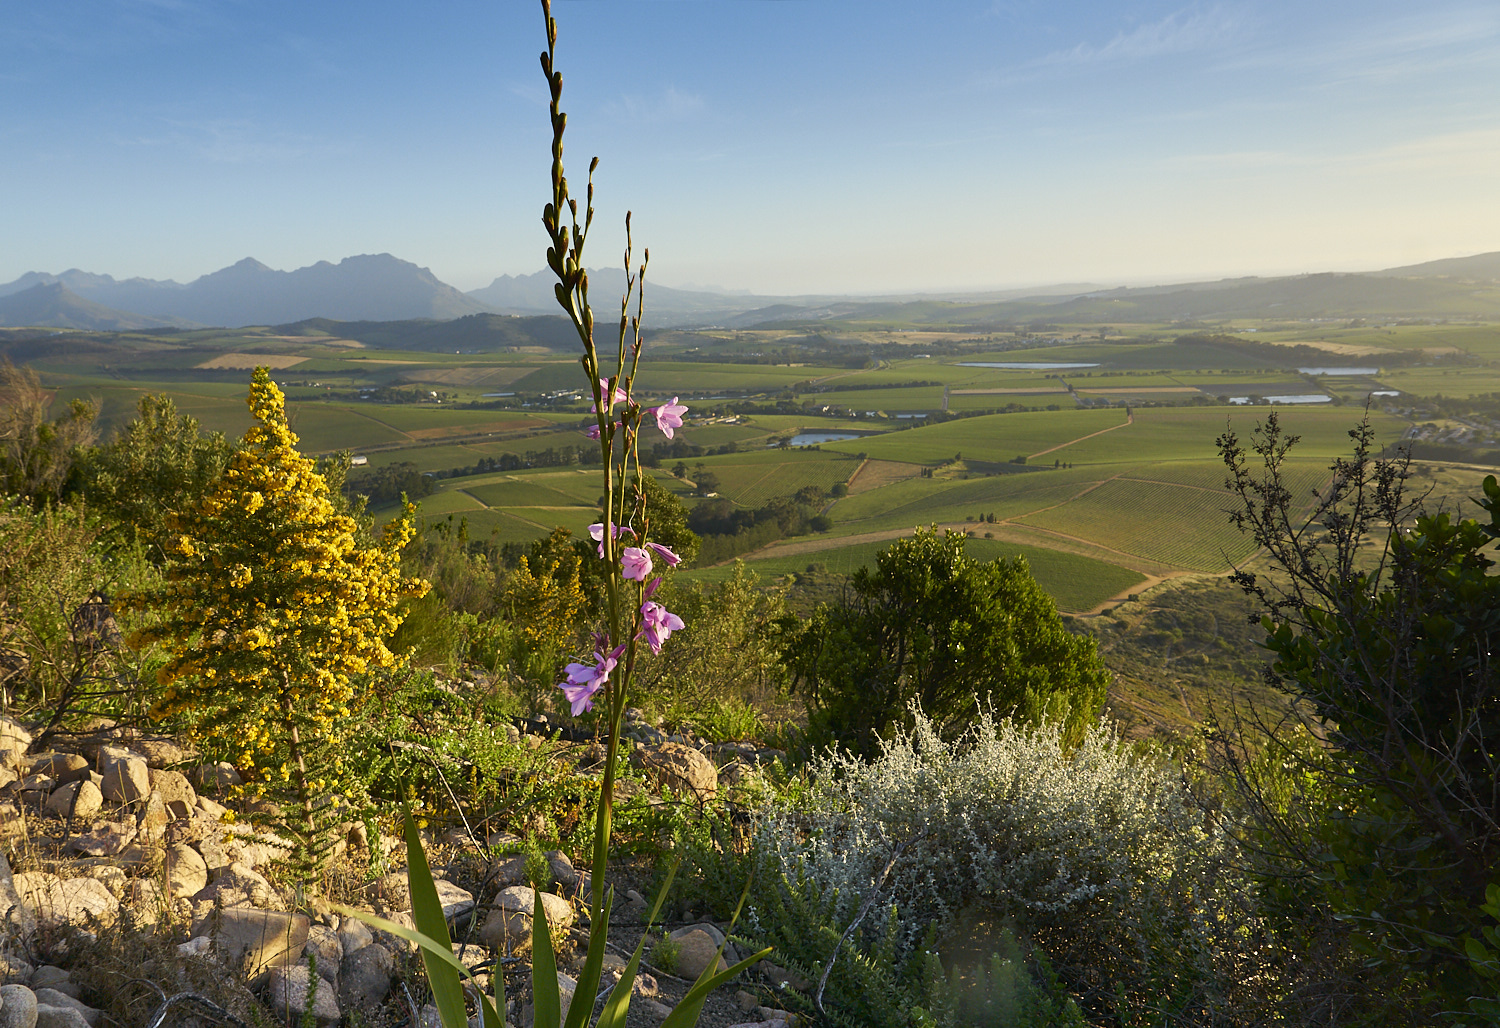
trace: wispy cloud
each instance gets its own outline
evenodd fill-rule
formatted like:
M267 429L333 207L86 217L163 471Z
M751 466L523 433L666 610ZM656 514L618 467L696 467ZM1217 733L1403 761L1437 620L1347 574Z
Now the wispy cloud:
M249 119L207 119L194 121L161 119L165 132L117 138L118 145L136 148L168 148L186 152L204 161L221 164L267 164L299 161L314 157L324 157L345 151L344 145L327 139L283 133L268 129Z
M603 106L604 113L611 117L642 123L658 123L684 120L701 112L707 106L701 96L682 92L673 87L668 87L652 95L624 94Z
M1242 21L1235 13L1219 5L1206 8L1193 7L1175 12L1157 21L1119 31L1105 43L1081 42L1071 48L1053 51L1036 62L1045 65L1074 65L1133 62L1198 51L1213 47L1232 37L1241 27Z
M1281 150L1230 151L1180 155L1162 161L1164 167L1175 170L1229 172L1237 169L1252 172L1275 169L1294 170L1333 169L1346 176L1375 176L1389 174L1421 174L1436 177L1490 175L1500 172L1500 127L1484 127L1405 140L1381 146L1331 153L1303 153Z

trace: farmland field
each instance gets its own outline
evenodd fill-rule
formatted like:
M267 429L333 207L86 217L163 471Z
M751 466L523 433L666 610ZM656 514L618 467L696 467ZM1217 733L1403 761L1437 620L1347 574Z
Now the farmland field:
M1024 556L1038 582L1066 612L1086 611L1143 581L1143 576L1126 568L1072 554L985 539L969 538L966 544L967 552L976 559L987 560ZM811 565L821 565L829 571L847 574L862 566L874 566L877 554L891 545L890 539L879 542L866 542L790 555L778 555L778 547L772 547L746 562L747 567L766 578L801 572ZM684 572L688 580L719 580L732 574L732 565Z
M1027 412L969 418L863 440L827 444L826 449L847 452L864 452L876 459L935 464L950 460L960 453L967 459L1001 463L1020 455L1028 455L1066 443L1091 433L1125 424L1125 413L1121 410L1069 410L1054 412Z

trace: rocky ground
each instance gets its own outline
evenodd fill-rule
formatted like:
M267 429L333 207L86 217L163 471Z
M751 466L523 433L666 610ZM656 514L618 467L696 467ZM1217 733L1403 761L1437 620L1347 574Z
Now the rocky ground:
M38 748L29 726L0 717L0 1028L298 1024L309 1006L318 1025L437 1025L413 946L342 912L334 901L412 926L402 849L352 823L338 842L325 896L301 899L281 882L275 862L288 851L284 840L225 818L224 799L239 777L230 765L204 763L176 740L102 723L92 733ZM529 948L534 897L518 836L498 831L481 840L457 831L427 841L456 952L485 990L504 999L506 1023L524 1028L531 1024ZM726 925L691 918L668 926L670 944L648 946L648 966L635 982L629 1026L646 1028L660 1024L702 968L715 961ZM706 752L635 723L630 758L656 787L700 799L754 774L758 755L752 746ZM795 1022L785 990L808 984L786 970L764 965L713 993L698 1024L711 1028L750 1024L779 1028ZM559 945L559 983L568 994L587 945L586 878L562 852L548 852L542 904ZM647 905L627 871L620 876L608 965L621 969L642 934ZM600 754L579 743L575 760L583 767Z

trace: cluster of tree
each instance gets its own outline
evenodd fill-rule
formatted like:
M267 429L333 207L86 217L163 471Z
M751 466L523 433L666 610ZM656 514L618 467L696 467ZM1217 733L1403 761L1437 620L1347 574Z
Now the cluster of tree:
M701 559L706 563L717 563L764 546L780 538L814 532L828 531L832 526L832 519L820 512L829 495L818 486L808 485L792 495L774 498L759 508L743 508L724 498L711 499L698 503L687 515L686 525L702 539Z
M413 462L402 461L350 474L344 481L343 490L351 498L357 495L367 497L369 502L377 506L398 502L404 497L414 501L430 494L434 488L432 476L422 473Z
M739 445L734 440L716 447L706 447L691 443L679 435L670 440L664 440L653 443L648 451L642 453L642 463L650 467L659 467L664 461L696 458L712 455L732 454L739 452Z
M895 389L942 386L943 382L931 380L913 380L904 382L859 383L849 384L836 382L830 383L823 383L812 381L797 383L792 386L792 390L799 394Z
M430 473L435 480L499 472L507 472L535 468L598 464L600 460L600 454L596 445L552 447L515 453L504 453L494 456L481 458L473 465L438 470Z

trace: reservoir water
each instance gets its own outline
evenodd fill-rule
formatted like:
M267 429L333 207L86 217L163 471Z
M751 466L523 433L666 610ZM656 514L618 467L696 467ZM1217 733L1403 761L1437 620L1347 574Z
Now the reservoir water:
M1345 367L1331 366L1329 367L1298 367L1298 372L1305 375L1342 377L1351 376L1366 376L1379 374L1380 369L1376 367Z
M825 432L806 432L795 435L790 441L791 446L796 447L856 439L862 436L858 433Z

